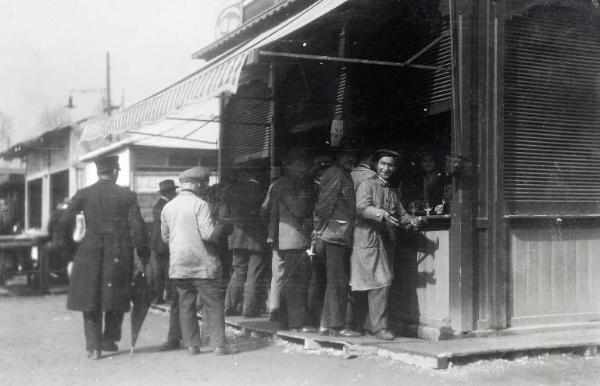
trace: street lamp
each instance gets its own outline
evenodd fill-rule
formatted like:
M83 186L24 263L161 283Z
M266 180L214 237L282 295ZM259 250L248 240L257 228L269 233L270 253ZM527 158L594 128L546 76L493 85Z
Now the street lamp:
M73 100L73 93L99 93L104 94L106 98L103 104L104 106L103 111L110 115L112 111L119 108L119 106L112 105L111 100L110 75L110 55L107 51L106 56L106 88L73 89L69 91L68 104L64 107L71 109L75 107Z

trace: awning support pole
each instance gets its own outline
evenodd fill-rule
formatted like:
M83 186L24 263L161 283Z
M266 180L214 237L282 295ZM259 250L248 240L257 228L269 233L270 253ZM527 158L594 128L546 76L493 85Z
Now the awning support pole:
M407 64L399 62L372 60L349 58L344 58L331 56L302 54L265 51L261 50L260 55L266 56L283 57L301 59L338 62L359 64L376 65L422 69L437 71L451 72L450 68L425 65L415 64Z
M410 64L415 60L421 56L431 48L441 41L444 38L450 35L450 31L448 30L444 30L441 34L440 36L439 36L414 55L406 61L403 63L407 65Z

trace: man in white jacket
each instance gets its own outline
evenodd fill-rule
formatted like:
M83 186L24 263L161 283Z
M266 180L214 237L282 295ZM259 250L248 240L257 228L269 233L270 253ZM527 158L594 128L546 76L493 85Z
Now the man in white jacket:
M196 297L199 296L203 305L211 344L214 348L215 354L226 354L227 350L224 328L224 294L222 290L222 268L215 243L224 231L225 225L219 225L211 216L209 204L198 196L208 187L210 169L198 166L182 172L179 177L181 192L165 206L161 214L161 232L163 240L169 243L170 257L169 277L173 279L179 298L180 320L183 342L190 356L200 353L201 338L196 315Z

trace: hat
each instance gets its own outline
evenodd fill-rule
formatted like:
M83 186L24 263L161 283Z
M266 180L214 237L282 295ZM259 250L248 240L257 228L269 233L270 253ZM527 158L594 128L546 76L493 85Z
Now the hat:
M175 192L175 191L177 187L172 179L165 179L167 180L160 181L159 184L159 193L170 193Z
M396 151L385 149L380 149L375 152L374 160L377 161L383 157L392 157L396 159L398 161L401 157L400 153L396 152Z
M103 172L115 170L115 169L120 170L119 163L119 157L116 155L109 155L111 156L107 156L100 158L96 159L95 162L97 169L98 172Z
M193 182L206 179L211 175L211 171L208 168L200 166L195 167L191 168L184 171L179 175L179 182Z

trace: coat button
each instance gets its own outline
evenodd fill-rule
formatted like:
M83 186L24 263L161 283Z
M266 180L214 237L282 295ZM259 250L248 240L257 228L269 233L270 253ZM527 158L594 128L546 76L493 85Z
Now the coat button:
M110 287L112 286L112 283L108 283L107 286Z
M113 259L115 263L119 262L119 258L117 257L116 257Z

